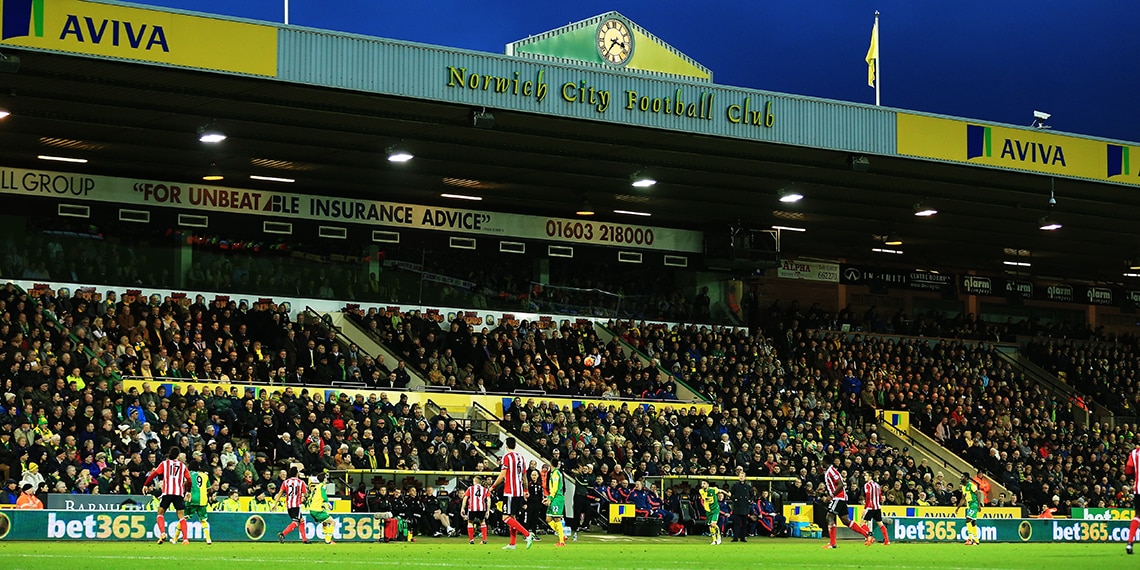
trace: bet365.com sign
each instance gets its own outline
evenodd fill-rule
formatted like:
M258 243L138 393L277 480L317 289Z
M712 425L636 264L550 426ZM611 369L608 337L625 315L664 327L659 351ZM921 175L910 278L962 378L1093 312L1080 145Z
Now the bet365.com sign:
M977 523L982 542L1123 542L1127 540L1129 521L1094 521L1063 519L979 519ZM893 542L960 542L966 540L966 519L940 519L896 518L890 526L890 537Z

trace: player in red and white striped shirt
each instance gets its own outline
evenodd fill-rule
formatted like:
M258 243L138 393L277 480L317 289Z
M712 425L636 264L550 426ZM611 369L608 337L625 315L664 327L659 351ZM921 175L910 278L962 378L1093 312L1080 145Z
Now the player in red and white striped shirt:
M474 544L475 534L475 524L479 525L482 536L482 544L486 544L487 540L486 511L488 490L481 484L483 479L479 476L474 476L472 485L467 488L463 496L461 506L461 513L467 524L470 544Z
M1130 490L1133 494L1134 511L1134 515L1131 521L1128 542L1126 548L1127 554L1133 554L1133 544L1140 526L1140 443L1130 453L1126 462L1125 471L1126 475L1129 476Z
M283 481L279 490L275 497L275 501L280 501L281 497L285 496L287 509L291 522L283 531L278 533L279 541L283 543L287 535L295 529L299 529L300 538L303 543L308 543L305 530L305 524L301 511L308 489L307 484L300 478L301 474L297 467L289 467L289 478Z
M517 521L516 517L523 515L526 511L529 492L525 481L526 467L525 461L521 454L515 451L516 441L514 437L509 437L504 441L508 451L502 458L500 473L491 487L494 488L503 483L504 509L504 521L510 528L510 543L504 549L514 549L516 544L516 535L521 533L525 539L527 548L531 547L533 538L529 532Z
M863 523L868 532L865 544L869 546L874 543L872 522L878 522L880 528L883 536L883 545L890 545L887 529L884 523L881 511L882 495L882 491L880 485L872 479L872 475L870 471L864 471L864 504Z
M157 477L161 475L161 499L157 510L158 544L162 544L167 539L167 530L164 519L164 514L169 507L173 505L179 519L178 529L184 544L188 544L187 523L185 516L184 496L186 491L186 485L190 479L190 472L186 464L180 460L180 450L176 447L172 447L168 452L168 458L160 463L148 476L144 483L144 490ZM174 542L178 541L176 536Z
M842 474L835 465L830 465L825 470L824 479L828 492L831 496L827 517L829 542L823 548L837 548L836 541L837 528L836 523L837 518L850 528L869 539L869 533L865 527L856 522L850 520L848 512L846 488ZM838 464L838 458L834 461Z

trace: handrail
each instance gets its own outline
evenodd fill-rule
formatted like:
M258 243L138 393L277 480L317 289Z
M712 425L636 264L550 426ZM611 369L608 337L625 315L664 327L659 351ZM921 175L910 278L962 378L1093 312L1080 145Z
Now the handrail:
M667 482L674 482L699 481L703 480L712 481L738 481L738 476L711 476L698 474L692 475L679 475L672 474L668 475L645 475L644 479L653 479L661 481L661 491L664 492ZM776 481L791 482L799 481L799 477L785 476L746 476L744 480L763 483L767 481L769 496L773 496L772 485Z
M373 474L404 475L419 475L460 476L494 476L498 475L499 471L467 471L433 470L387 469L345 469L343 470L330 470L329 473L341 473L362 475Z
M356 328L377 345L386 349L397 362L404 362L408 373L417 377L424 382L422 389L427 391L427 387L431 385L427 378L396 350L390 346L377 334L363 326L357 326ZM346 338L343 328L332 323L330 313L321 316L322 320L326 320L340 335ZM362 324L356 319L356 315L342 308L339 312L349 320L359 325ZM377 355L371 355L374 359ZM306 310L311 310L307 306Z
M432 399L428 398L426 401L424 406L425 414L430 411L433 414L438 414L442 407ZM465 427L469 429L473 428L473 422L482 421L487 421L485 420L478 420L469 417L465 418L453 418L465 425ZM489 456L482 446L476 446L475 448L480 456L485 459L489 459Z
M504 418L499 421L499 428L510 434L530 449L536 456L546 460L551 459L546 454L537 447L537 441L530 435L525 436L521 433L515 432L509 424ZM571 473L563 471L563 476L571 481L576 485L584 485L585 483L581 481Z
M476 401L472 403L472 407L481 410L488 415L496 420L501 422L503 418L498 417L494 412L489 409L485 407L479 402Z
M924 450L929 455L942 461L943 468L955 468L944 458L942 453L925 445L924 443L914 439L908 433L901 430L887 422L881 421L884 410L878 410L878 418L880 421L880 426L886 428L909 445ZM955 455L943 447L942 451L948 452ZM969 464L963 460L964 463Z
M698 398L697 403L712 403L712 401L708 396L693 388L686 383L680 378L674 375L659 364L654 364L655 360L638 349L621 337L617 332L600 322L595 322L594 325L601 328L613 336L611 337L632 353L637 355L658 369L659 373L663 374L670 378L678 385L682 386Z
M1070 399L1079 398L1092 409L1085 409L1089 416L1095 413L1099 417L1113 417L1114 415L1112 411L1089 395L1082 392L1075 387L1062 381L1055 375L1042 368L1019 351L1016 356L998 351L1002 358L1013 365L1019 367L1025 376L1033 378L1053 391ZM1085 425L1086 429L1092 421L1092 417L1086 417Z
M877 410L877 418L881 427L885 427L890 432L912 447L916 447L924 451L926 455L941 460L945 469L959 470L958 466L952 465L946 458L946 454L959 461L975 474L985 473L992 485L1008 491L1000 480L1000 474L995 474L987 469L977 467L956 454L952 451L933 442L937 449L931 447L924 442L913 437L907 432L902 431L888 422L884 421L882 416L885 410Z

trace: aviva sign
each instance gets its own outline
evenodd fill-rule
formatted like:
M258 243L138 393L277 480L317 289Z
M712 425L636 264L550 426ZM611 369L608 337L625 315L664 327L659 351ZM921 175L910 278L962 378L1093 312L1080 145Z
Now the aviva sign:
M963 163L998 168L1140 186L1140 177L1132 160L1140 147L1030 129L977 124L959 120L902 113L897 113L897 151L900 155Z
M178 66L268 76L276 76L277 48L277 28L268 26L110 4L77 0L0 0L0 45L66 52L85 55L127 59Z

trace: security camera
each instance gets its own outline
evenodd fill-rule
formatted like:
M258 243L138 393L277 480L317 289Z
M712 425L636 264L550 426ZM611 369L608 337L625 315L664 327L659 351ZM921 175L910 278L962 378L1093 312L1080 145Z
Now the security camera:
M1057 201L1055 197L1053 196L1051 196L1048 202L1050 206L1055 206L1057 203Z
M1035 119L1042 121L1048 120L1052 114L1044 112L1035 110L1034 115Z

